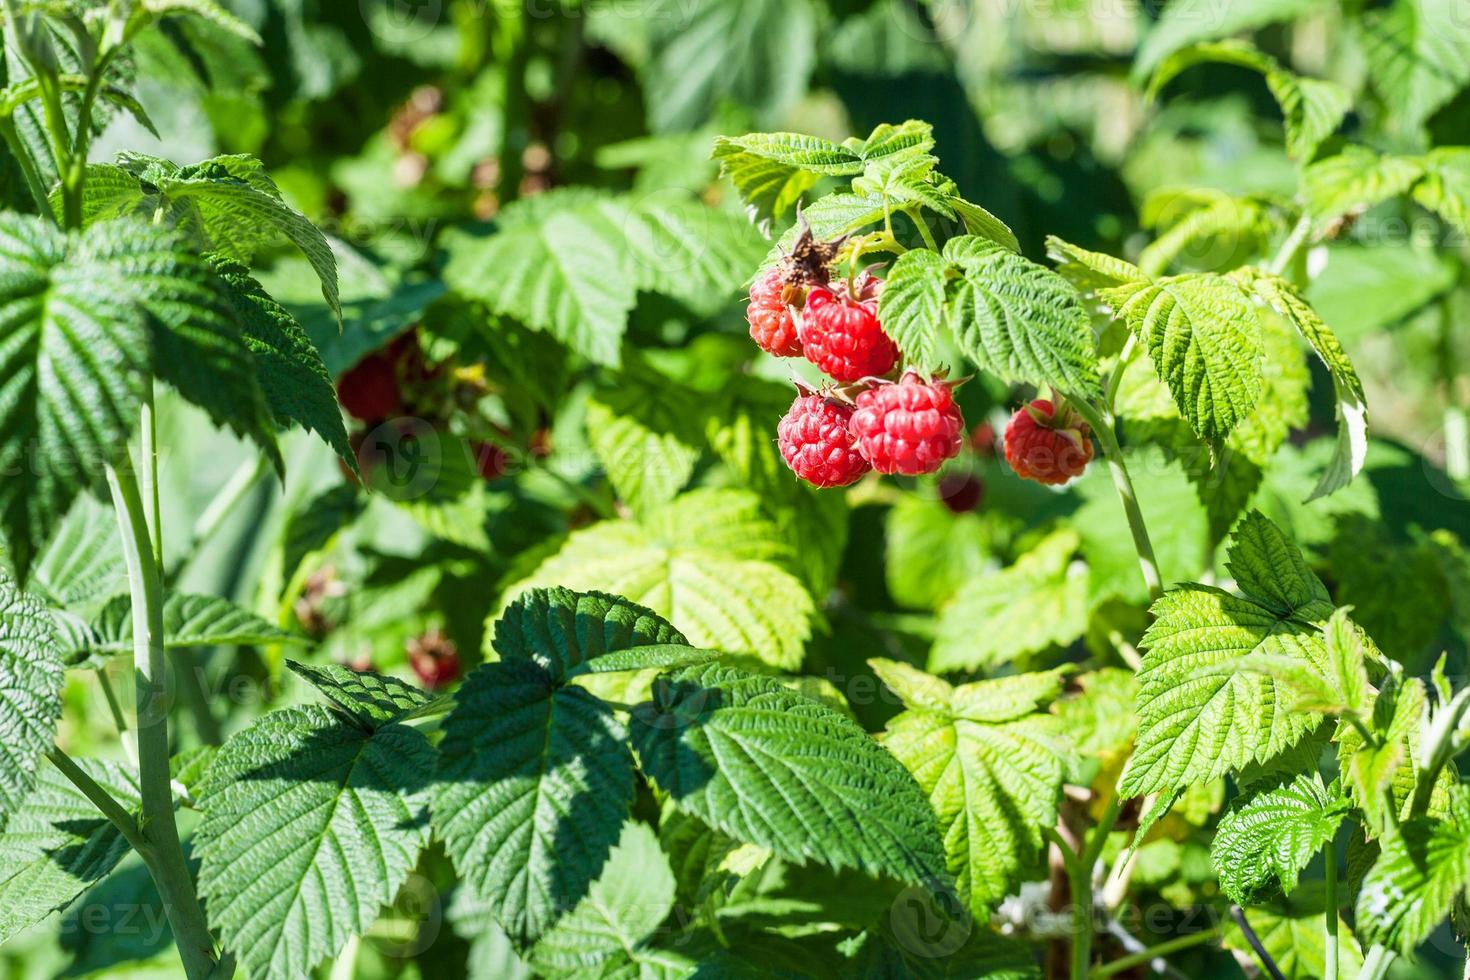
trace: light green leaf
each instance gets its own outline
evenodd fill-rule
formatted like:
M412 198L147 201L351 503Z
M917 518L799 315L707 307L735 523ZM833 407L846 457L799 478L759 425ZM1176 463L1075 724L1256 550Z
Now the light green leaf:
M91 885L107 876L130 849L122 834L72 782L53 767L47 768L18 808L10 813L4 833L0 833L0 942L7 942L53 913L68 907ZM77 764L131 813L139 808L137 776L115 763L83 758Z
M879 301L879 317L885 330L903 352L906 362L922 370L932 370L939 367L939 333L943 320L949 265L939 254L927 249L913 249L900 256L887 275Z
M1357 213L1407 193L1424 174L1423 165L1409 158L1382 155L1370 149L1350 143L1338 154L1313 163L1303 172L1303 183L1309 211L1321 229L1345 215Z
M1415 200L1453 225L1463 234L1470 235L1470 147L1440 147L1430 151L1423 159L1426 175L1413 189Z
M566 189L520 201L500 213L496 233L484 238L461 232L445 237L449 258L443 276L453 289L537 330L546 331L596 363L617 367L621 356L621 338L640 289L664 293L705 308L746 280L764 247L758 234L744 221L680 196L616 197L582 189Z
M530 957L532 965L546 977L648 978L683 977L693 969L694 961L676 949L659 949L655 943L664 920L673 909L676 885L668 860L660 848L658 838L646 823L626 823L601 875L578 905L535 945Z
M1351 93L1335 82L1299 76L1281 66L1276 60L1247 42L1227 39L1221 42L1197 44L1173 53L1160 64L1150 80L1148 96L1153 99L1170 81L1187 68L1200 63L1226 63L1261 72L1284 114L1288 153L1298 160L1309 160L1318 146L1340 126L1352 104Z
M1217 443L1250 413L1262 391L1262 338L1257 314L1248 296L1231 280L1212 274L1175 276L1150 284L1132 284L1102 291L1103 298L1144 342L1161 380L1166 383L1183 417L1206 442Z
M1135 59L1133 73L1135 80L1148 79L1167 56L1192 44L1219 39L1274 23L1289 21L1329 5L1327 0L1177 0L1170 4L1146 36Z
M1257 296L1274 309L1300 332L1326 367L1333 382L1338 424L1337 449L1307 502L1329 494L1345 486L1361 470L1367 454L1366 397L1357 373L1334 333L1290 282L1276 276L1254 271L1249 281Z
M1356 729L1344 728L1338 736L1343 783L1354 803L1363 811L1365 826L1373 837L1390 833L1395 823L1408 817L1408 812L1419 778L1413 759L1426 711L1426 696L1423 683L1416 678L1405 680L1391 674L1383 683L1373 702L1368 728L1378 736L1378 744L1366 743Z
M1061 692L1058 672L979 682L951 689L948 705L938 704L939 679L920 687L912 677L897 690L909 709L888 723L882 743L914 774L938 817L948 869L974 916L984 921L993 903L1004 897L1037 861L1044 828L1054 825L1065 766L1053 743L1055 732L1041 706ZM894 674L890 666L885 681Z
M226 287L226 295L244 330L245 343L255 358L258 381L270 409L279 425L296 424L319 435L355 472L358 463L348 438L334 386L317 349L300 324L253 279L242 265L216 255L207 259Z
M1332 840L1349 806L1336 786L1324 787L1319 775L1298 775L1294 780L1257 793L1231 808L1220 820L1211 847L1212 860L1220 878L1221 887L1233 902L1243 905L1255 903L1268 889L1278 888L1288 896L1295 888L1300 874L1326 843Z
M426 784L434 766L433 748L420 732L392 723L370 733L323 706L310 706L276 710L226 742L214 759L198 799L204 815L193 840L200 861L199 888L212 926L253 976L300 976L339 951L350 936L362 934L398 892L428 841Z
M21 591L7 573L0 569L0 750L5 758L0 770L0 827L5 827L7 816L20 808L36 781L40 757L52 746L61 712L61 692L64 681L64 668L56 650L51 618L44 606L35 598Z
M1087 577L1084 568L1073 569L1072 559L1080 543L1075 532L1058 530L1008 568L983 574L968 581L941 611L936 640L929 657L929 669L938 673L998 666L1055 645L1069 643L1085 632L1087 621Z
M799 666L815 609L811 596L787 568L793 559L783 533L765 514L760 499L749 492L729 490L697 490L685 494L641 520L604 521L573 533L559 552L544 562L528 579L509 588L510 597L534 586L555 584L578 590L598 590L627 597L669 620L695 647L752 655L782 670Z
M1433 114L1452 100L1470 81L1470 21L1460 0L1396 0L1386 9L1376 9L1362 14L1360 36L1367 63L1367 79L1391 109L1395 123L1412 131L1426 123Z
M1090 293L1102 288L1115 287L1131 283L1148 281L1148 276L1136 266L1124 260L1108 255L1083 249L1054 236L1048 236L1046 241L1048 258L1057 265L1057 272L1070 282L1077 290Z
M217 282L200 258L187 252L176 235L127 223L108 223L69 236L39 218L8 214L0 217L0 373L5 380L0 419L0 470L15 474L0 483L0 522L15 568L24 575L40 542L49 535L82 488L100 480L105 465L120 458L139 415L145 379L150 369L220 421L251 437L279 462L268 415L237 325L218 294Z
M636 512L643 515L672 500L691 478L702 447L704 405L699 394L650 370L625 371L588 400L586 419L588 439L620 499Z
M182 593L169 593L164 600L163 614L164 644L166 649L197 647L277 644L294 646L309 645L311 641L303 635L274 626L256 615L220 597ZM128 596L118 596L107 604L91 627L91 642L85 652L96 655L108 655L130 651L133 643L131 602Z
M1148 272L1162 273L1183 253L1192 256L1211 255L1210 249L1218 247L1232 255L1247 247L1252 255L1265 251L1273 236L1284 228L1283 212L1272 199L1258 195L1238 197L1229 194L1197 192L1184 199L1185 209L1176 204L1181 199L1171 192L1160 191L1174 205L1158 216L1174 222L1139 255L1140 266Z
M1326 656L1320 626L1333 612L1322 585L1307 568L1298 551L1269 520L1254 512L1241 523L1230 548L1231 568L1243 593L1238 596L1204 585L1187 585L1168 592L1151 607L1154 621L1143 637L1144 655L1137 706L1140 721L1136 750L1122 778L1121 791L1131 797L1211 781L1254 762L1263 762L1298 742L1319 723L1319 716L1287 710L1289 699L1274 680L1251 671L1230 671L1230 665L1260 653L1319 665Z
M1470 883L1470 836L1465 823L1470 807L1464 787L1457 785L1449 818L1417 817L1404 823L1397 834L1386 835L1382 840L1382 851L1363 881L1357 901L1357 919L1364 940L1385 945L1408 956L1450 914Z
M1282 68L1267 73L1267 84L1284 113L1288 153L1296 160L1309 161L1323 142L1338 130L1352 106L1352 95L1345 87L1333 81L1299 76Z
M979 205L973 203L955 194L951 194L946 202L960 218L969 234L985 238L1015 252L1021 252L1020 244L1013 231L998 217Z
M867 661L877 677L910 709L949 712L954 689L948 682L908 664L883 658L875 658Z
M982 509L956 514L942 501L905 493L888 512L885 524L886 555L884 569L889 592L899 604L921 609L937 609L963 588L966 583L992 570L995 563L995 540L998 535L995 516Z
M782 216L793 207L803 194L824 174L855 174L861 171L861 162L852 151L820 137L791 133L755 133L740 137L717 137L711 157L719 162L722 176L732 182L743 200L759 215Z
M848 866L869 874L940 889L944 873L943 849L928 804L908 773L849 718L822 702L795 693L777 681L713 664L667 674L655 683L653 700L634 710L629 729L642 769L675 805L734 838L759 845L800 864L812 859L837 870Z
M692 130L706 123L723 100L753 109L759 119L768 122L780 117L804 92L817 50L817 12L807 0L710 0L691 7L674 0L658 0L639 14L653 29L648 62L641 69L649 123L654 131Z
M1055 387L1067 394L1088 398L1100 395L1096 351L1091 321L1075 290L1057 274L987 240L973 236L963 236L947 241L942 255L959 274L947 288L947 322L963 352L979 366L1005 380Z
M191 15L204 19L238 37L255 45L264 45L262 39L250 26L211 0L143 0L140 4L141 9L159 18L177 14Z
M286 666L309 683L337 709L370 732L389 724L419 715L436 702L435 697L398 678L369 671L358 671L336 664L311 665L287 659Z

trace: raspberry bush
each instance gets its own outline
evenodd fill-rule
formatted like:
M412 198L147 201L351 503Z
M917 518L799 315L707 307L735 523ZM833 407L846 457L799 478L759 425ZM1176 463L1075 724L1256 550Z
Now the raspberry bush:
M624 5L160 0L5 0L0 146L0 973L22 977L530 977L1408 978L1460 975L1470 876L1470 792L1458 772L1470 740L1470 426L1467 422L1470 24L1458 0L1057 6L806 0Z

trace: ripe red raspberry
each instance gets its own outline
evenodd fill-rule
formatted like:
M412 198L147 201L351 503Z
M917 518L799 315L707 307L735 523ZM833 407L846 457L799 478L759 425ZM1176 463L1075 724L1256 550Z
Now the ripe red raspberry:
M951 386L942 382L926 383L910 371L898 383L881 383L859 395L851 423L852 434L857 437L859 450L878 472L888 474L917 475L935 472L945 460L958 454L963 444L965 427L962 415L954 401Z
M484 480L493 481L503 476L508 472L510 460L508 452L498 444L482 441L471 441L470 446L477 470Z
M801 292L800 287L787 287L780 268L774 268L751 285L746 314L751 338L765 351L779 357L794 357L803 355L803 348L788 299L800 298L792 294Z
M339 401L349 414L362 421L375 422L395 416L402 411L402 402L394 361L380 353L373 353L366 356L340 377L337 387Z
M856 481L870 469L869 464L857 450L849 424L854 412L851 407L817 394L805 394L798 397L778 425L778 445L785 461L798 477L820 488L847 486Z
M1094 455L1089 428L1069 407L1057 411L1050 400L1038 399L1016 411L1006 428L1005 437L1005 452L1007 461L1016 473L1023 478L1050 485L1063 484L1082 473Z
M877 316L876 285L865 283L858 298L852 297L844 284L836 284L838 288L816 287L807 296L802 316L803 323L802 338L804 355L830 376L841 382L853 382L869 376L881 376L891 370L899 357L898 347L882 330Z

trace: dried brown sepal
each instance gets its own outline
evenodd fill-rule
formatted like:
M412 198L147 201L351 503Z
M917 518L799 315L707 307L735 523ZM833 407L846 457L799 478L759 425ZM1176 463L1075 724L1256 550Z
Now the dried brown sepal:
M784 262L783 271L783 281L789 286L807 287L828 285L831 280L831 267L849 236L845 234L829 241L822 241L816 237L805 217L798 211L797 216L800 232Z

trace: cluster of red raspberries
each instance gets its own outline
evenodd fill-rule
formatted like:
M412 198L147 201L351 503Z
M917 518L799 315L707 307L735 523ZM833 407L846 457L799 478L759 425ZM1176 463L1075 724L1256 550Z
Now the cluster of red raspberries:
M843 241L821 242L805 226L790 255L751 285L747 315L752 340L776 357L806 357L837 382L816 392L799 384L800 394L778 426L778 444L784 460L797 476L820 489L851 485L869 471L910 476L933 473L962 449L966 424L953 396L953 383L925 378L911 369L893 381L902 353L878 320L878 299L884 283L865 271L848 280L832 280L830 268ZM1068 409L1054 412L1051 402L1039 399L1016 413L1006 431L1006 456L1019 476L1045 483L1062 483L1081 472L1093 453L1087 427Z

